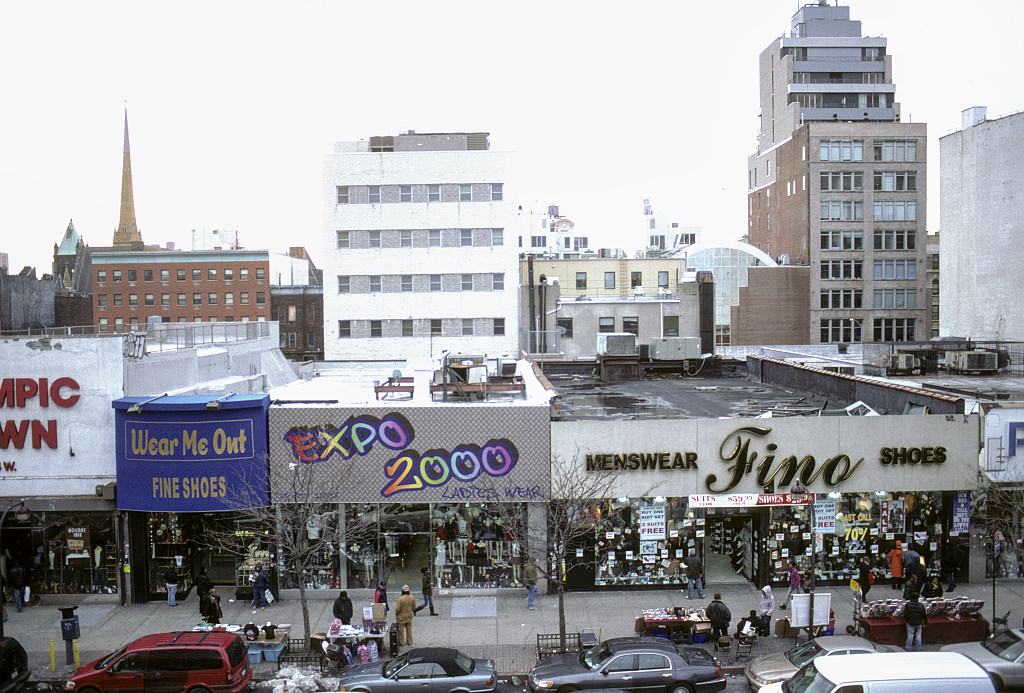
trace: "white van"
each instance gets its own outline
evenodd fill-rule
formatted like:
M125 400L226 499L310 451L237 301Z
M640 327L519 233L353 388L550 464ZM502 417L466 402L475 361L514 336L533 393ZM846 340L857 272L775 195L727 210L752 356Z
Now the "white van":
M995 687L987 672L968 657L950 652L903 652L895 653L852 654L839 657L819 657L808 663L789 681L774 683L760 689L760 693L918 693L995 693Z

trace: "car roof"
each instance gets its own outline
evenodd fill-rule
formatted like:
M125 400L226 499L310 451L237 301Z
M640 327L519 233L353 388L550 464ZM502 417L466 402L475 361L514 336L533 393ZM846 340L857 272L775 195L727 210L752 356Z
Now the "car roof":
M228 645L233 640L240 637L237 634L225 631L179 631L146 635L130 643L128 647L133 650L140 649L148 649L175 645L221 647Z
M843 649L860 648L870 650L877 650L877 644L867 639L853 635L836 635L832 636L816 638L814 642L827 651L833 651Z
M630 637L614 638L606 640L604 644L613 652L620 651L624 649L641 647L642 648L666 650L678 653L678 649L675 644L664 638L648 637L641 636L639 637Z
M409 650L407 657L410 663L429 662L435 662L441 664L447 669L456 662L456 656L459 652L454 648L432 647L430 648L418 648Z
M953 679L982 677L988 680L988 675L980 666L963 654L951 652L898 652L892 653L851 654L845 656L819 657L807 666L814 666L823 675L837 685L855 681L884 680L896 680L916 677Z

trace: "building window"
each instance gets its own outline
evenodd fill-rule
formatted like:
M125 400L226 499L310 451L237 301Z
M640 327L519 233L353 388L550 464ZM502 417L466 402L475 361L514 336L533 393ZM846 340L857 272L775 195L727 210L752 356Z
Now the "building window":
M113 297L113 306L118 307L122 306L122 294L114 294Z
M369 203L373 204L381 202L381 186L368 186L368 198Z
M339 294L346 293L350 293L351 289L350 281L350 277L345 275L339 275L337 278L338 292Z
M287 322L287 318L286 307L282 305L278 305L278 321L282 323Z
M314 305L311 304L306 306L306 320L309 322L313 322L315 319L315 313L316 313Z
M538 248L542 249L546 247L547 244L545 235L532 235L531 238L531 248Z
M589 246L588 245L588 237L573 237L573 249L578 252L586 250Z
M615 317L599 317L599 333L611 333L615 332Z
M187 305L187 294L183 292L177 294L177 305L182 306Z
M669 288L669 271L658 271L658 288Z
M916 261L911 259L901 259L897 260L874 260L874 280L912 280L916 279Z
M499 228L491 228L491 246L496 247L503 246L503 229Z
M916 191L916 171L876 171L873 176L874 180L874 191L893 192Z
M350 200L349 197L349 186L336 186L337 200L337 204L348 204Z
M440 191L440 184L429 184L427 187L427 202L440 202L441 198Z
M875 318L873 322L874 341L881 342L915 341L915 318Z
M630 272L630 288L642 287L643 282L642 279L642 272Z
M122 278L122 270L112 270L112 282L121 282Z
M229 307L233 307L234 303L234 292L226 292L224 295L224 300L225 306Z
M225 268L223 271L223 277L224 281L230 283L233 279L234 275L233 273L233 269L229 268Z
M837 290L822 290L820 294L820 307L823 309L858 309L862 308L862 297L863 291L860 289L841 289Z
M912 162L916 161L916 140L876 140L874 143L874 161L889 162Z
M403 203L411 203L413 200L412 189L412 185L399 185L399 201Z
M873 307L877 309L916 309L916 289L874 289L874 303Z
M265 304L265 292L256 292L256 304L258 308L263 308Z
M428 230L428 247L441 247L442 244L441 239L441 230L437 229Z
M370 338L377 338L382 337L383 330L382 329L382 324L383 324L381 320L370 320Z
M414 321L410 319L404 319L401 321L402 337L414 337Z
M819 153L821 161L863 161L863 140L820 140Z
M186 281L186 269L180 268L176 270L176 281Z
M461 320L462 329L461 334L464 336L472 336L474 333L474 320L471 318Z
M503 183L491 183L490 186L490 191L491 201L503 201Z
M862 269L863 261L859 260L828 260L820 262L820 278L824 280L847 280L862 279Z
M575 288L578 290L585 290L587 287L587 272L576 272L575 279Z
M306 334L306 341L305 343L306 347L311 348L316 346L316 333L312 331L308 331Z
M128 270L128 281L134 284L137 280L137 271L135 270Z
M153 282L153 269L148 269L144 271L144 282Z
M151 293L146 293L144 296L144 306L155 306L155 295Z
M106 308L107 304L107 294L99 294L97 297L97 304L101 309Z
M874 230L874 250L878 251L883 250L914 250L916 245L916 235L914 230ZM932 269L939 269L935 265ZM934 258L937 259L939 255L935 255Z
M370 275L369 278L369 293L382 293L382 280L380 275Z
M459 184L459 198L460 202L472 202L472 184Z
M931 292L933 296L939 296L940 290L940 283L938 278L932 279L931 288ZM120 305L118 299L119 295L115 295L115 305Z
M824 221L863 221L863 200L832 200L830 201L822 201L820 205L821 214L820 219Z
M261 281L265 280L266 268L260 267L255 268L255 278L257 281Z
M202 303L201 293L192 293L192 302L194 307L201 307Z
M461 274L461 291L473 291L473 274Z
M430 319L430 334L433 336L439 336L443 334L442 329L442 319Z
M170 282L170 273L169 269L160 269L160 276L161 282Z
M556 318L556 328L560 333L562 337L571 339L573 336L573 318L561 318Z
M400 231L400 247L405 248L413 248L413 234L412 230L405 229Z
M820 320L820 341L823 343L858 342L862 341L861 326L861 321L851 318L832 318Z
M874 201L874 221L916 221L916 201Z
M503 291L505 288L504 277L504 273L492 273L492 291Z
M282 343L281 346L287 348L296 348L297 344L297 333L293 332L286 333L281 333L281 339Z
M604 272L604 289L615 289L615 272Z
M402 292L413 292L413 279L412 275L401 275L400 283Z
M639 321L638 317L622 317L622 326L623 332L633 334L639 336Z
M108 333L108 322L107 318L99 318L98 329L99 333Z
M197 269L193 268L192 271L192 278L193 282L199 282L202 278L201 269Z
M210 281L217 281L217 269L213 268L209 268L207 271L207 279Z
M106 282L107 276L106 271L101 270L97 272L97 283L102 285Z
M460 247L473 247L473 229L460 229Z
M382 244L381 231L369 231L368 244L370 248L381 248Z
M348 231L342 231L338 230L340 231L336 231L336 247L339 249L346 249L350 248L350 237Z
M249 305L249 292L240 292L239 297L239 301L241 305Z
M129 326L130 330L134 331L138 331L138 317L131 317L129 320ZM178 320L181 321L181 319Z
M215 292L208 292L207 301L209 305L218 305L218 294Z
M429 290L432 292L438 292L442 290L441 274L433 274L429 276Z
M129 294L128 298L129 302L129 307L134 308L138 305L138 294Z
M494 336L505 336L505 318L494 318L492 328Z
M841 192L863 192L863 172L859 171L822 171L820 174L820 187L822 191Z
M119 333L123 331L123 318L119 317L115 317L114 322L114 329L115 333Z
M248 281L249 277L249 272L248 268L240 268L239 273L239 281Z
M863 230L822 230L820 233L820 249L823 251L863 250Z
M338 320L338 338L351 338L351 321L347 320Z
M164 307L168 307L171 305L170 294L168 293L161 293L161 305Z

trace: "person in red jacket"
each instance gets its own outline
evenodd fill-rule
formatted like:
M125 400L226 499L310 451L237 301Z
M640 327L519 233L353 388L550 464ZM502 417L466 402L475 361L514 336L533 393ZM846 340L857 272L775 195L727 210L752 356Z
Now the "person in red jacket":
M895 547L889 553L889 557L891 569L892 581L892 589L902 589L904 576L903 561L903 551L901 541L897 539Z

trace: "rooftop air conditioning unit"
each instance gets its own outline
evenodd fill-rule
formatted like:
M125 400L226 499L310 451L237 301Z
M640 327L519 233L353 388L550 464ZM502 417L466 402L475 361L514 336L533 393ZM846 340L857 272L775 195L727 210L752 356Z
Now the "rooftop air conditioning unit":
M597 335L597 356L636 356L638 352L637 337L631 333L602 333Z

